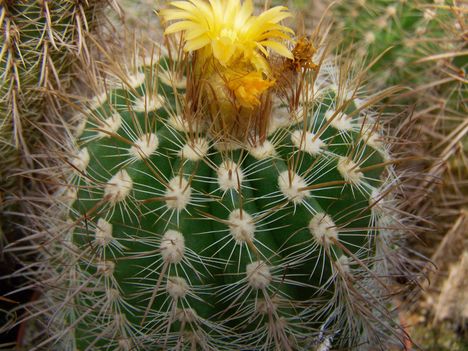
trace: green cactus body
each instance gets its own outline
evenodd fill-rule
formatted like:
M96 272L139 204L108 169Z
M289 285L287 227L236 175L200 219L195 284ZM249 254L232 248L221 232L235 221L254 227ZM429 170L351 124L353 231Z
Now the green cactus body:
M73 342L78 350L142 349L241 350L302 350L332 344L353 346L359 341L379 340L392 321L384 315L379 284L383 284L382 245L389 229L379 229L380 217L394 218L379 205L379 192L387 186L391 167L373 115L353 93L343 94L326 68L317 81L322 83L312 102L303 101L294 113L280 103L274 111L268 138L262 141L239 143L216 140L199 124L189 124L180 116L185 90L180 84L178 90L165 77L166 60L159 64L142 66L135 76L124 80L90 102L83 116L87 121L75 155L69 160L75 171L74 184L62 195L69 203L69 245L77 255L71 264L75 294L69 297L72 307L65 318L74 326Z

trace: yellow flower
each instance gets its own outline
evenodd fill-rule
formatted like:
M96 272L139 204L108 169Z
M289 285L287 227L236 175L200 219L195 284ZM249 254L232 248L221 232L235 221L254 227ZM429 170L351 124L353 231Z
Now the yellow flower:
M230 66L237 61L249 62L258 70L265 71L268 66L263 58L269 56L269 49L284 57L292 59L292 52L281 42L290 40L294 32L289 28L278 23L291 16L286 7L278 6L268 10L257 16L253 16L253 6L251 0L246 0L241 4L240 0L190 0L188 1L174 1L169 4L173 7L161 11L162 18L166 21L177 21L167 27L165 34L181 32L185 33L185 50L189 52L199 51L203 52L206 58L211 56L217 59L222 66Z
M252 0L183 0L170 2L170 7L161 11L162 21L170 23L165 30L166 35L177 33L183 34L184 50L193 54L193 77L200 85L198 92L205 97L205 111L211 120L216 131L230 134L236 138L242 139L251 134L252 120L264 115L269 105L260 103L270 94L274 92L275 79L273 77L271 62L280 62L276 57L273 61L270 57L272 53L290 60L295 59L288 47L292 42L293 30L281 24L283 20L291 16L286 7L277 6L261 13L257 16L253 14Z
M251 72L243 74L232 72L226 75L227 81L226 85L234 94L240 105L250 109L260 104L260 100L259 99L263 92L275 84L276 82L264 79L260 72Z

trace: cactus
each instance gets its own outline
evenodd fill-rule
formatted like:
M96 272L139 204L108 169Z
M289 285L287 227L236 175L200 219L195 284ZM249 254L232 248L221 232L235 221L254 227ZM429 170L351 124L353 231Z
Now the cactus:
M368 51L374 54L380 54L390 49L373 68L375 77L382 84L395 83L414 89L398 98L397 103L410 103L415 105L415 122L412 130L419 135L423 131L422 137L418 136L424 143L418 155L424 158L432 158L437 154L437 159L431 164L427 164L428 172L424 182L419 184L424 194L412 203L412 209L423 215L426 207L420 204L426 199L426 195L434 192L438 179L449 173L447 183L449 184L458 179L453 186L458 197L462 194L463 182L463 171L456 164L462 164L466 154L466 115L468 111L466 100L468 92L465 82L468 65L466 46L466 15L467 6L463 1L421 0L408 2L383 0L343 2L335 8L335 18L343 18L341 26L347 28L351 38L356 41L358 49ZM441 213L437 205L446 201L448 207L460 208L460 202L452 200L445 201L451 186L443 189L440 198L434 200L437 216ZM345 11L351 14L352 19L342 15ZM448 221L452 225L456 217L451 217ZM429 241L433 243L438 242L431 237ZM451 172L451 168L460 170Z
M43 163L38 149L48 142L55 143L55 139L60 138L64 130L63 125L65 117L61 108L61 100L78 77L74 74L79 57L88 59L90 53L87 44L89 33L95 30L102 10L108 3L107 1L43 0L0 0L0 253L2 296L10 296L1 300L1 310L0 325L5 326L4 312L29 298L29 292L17 287L18 283L23 283L28 280L23 276L12 279L8 276L20 267L4 247L11 243L30 234L26 226L30 213L24 213L26 193L31 194L39 183L37 177L32 175L35 166ZM16 331L4 335L3 341L13 338Z
M387 0L354 0L352 1L342 1L334 7L332 15L340 27L339 31L348 33L347 41L354 44L353 48L367 54L370 60L380 55L384 56L374 65L372 69L380 79L381 85L396 84L421 85L429 82L429 78L436 72L440 74L442 70L434 64L434 60L423 61L433 54L449 54L439 59L457 62L452 66L448 65L444 68L452 71L456 67L463 71L466 64L466 56L463 52L463 47L466 46L463 29L466 25L463 15L467 6L460 1L428 0L407 1ZM453 58L449 53L460 52ZM454 70L456 75L460 74L460 70Z
M49 211L39 216L44 225L43 257L36 281L44 281L38 312L47 315L50 336L31 348L36 350L50 342L72 350L329 350L332 346L349 348L386 347L404 337L391 313L389 277L403 274L397 241L404 232L399 212L393 211L397 198L394 191L397 181L393 165L403 160L391 157L380 114L371 107L389 91L371 95L361 85L362 74L353 71L353 65L327 56L328 43L320 37L292 39L292 31L280 22L290 16L284 7L273 8L255 17L251 12L251 1L175 2L160 14L166 26L167 47L158 49L135 65L106 65L113 75L92 99L84 102L79 112L82 124L72 151L60 153L61 169L68 178L55 194ZM206 18L214 24L204 28L200 18ZM171 35L184 31L182 43Z
M456 265L462 260L461 251L456 251L453 236L463 232L460 226L466 216L467 170L466 164L468 145L467 101L468 93L466 81L468 66L466 13L468 8L466 1L450 0L434 0L400 1L368 0L364 1L343 1L335 10L335 18L343 23L361 50L379 53L391 48L373 68L375 79L384 85L390 82L410 87L411 90L394 100L399 104L411 104L414 108L413 126L407 124L407 139L418 141L415 145L409 145L409 152L423 160L412 167L418 171L424 169L426 174L409 183L419 190L405 208L418 216L432 221L432 230L422 230L419 236L406 244L420 254L431 258L432 263L426 269L428 283L423 283L424 293L418 296L418 301L410 301L408 310L417 315L421 325L415 327L415 340L421 348L454 349L448 342L445 348L433 340L427 340L421 335L445 335L444 327L436 320L439 307L436 302L445 298L441 291L449 274L448 268L451 264ZM463 329L463 324L451 314L453 329ZM353 19L337 14L353 13ZM382 26L378 30L375 24L380 22ZM431 265L438 267L435 272ZM453 295L459 293L454 289ZM444 306L447 310L453 307Z
M7 194L21 192L23 179L14 175L17 170L26 163L30 169L34 159L34 150L44 131L44 123L56 124L63 118L58 111L60 104L57 97L57 91L65 92L75 77L71 70L80 55L85 56L89 55L85 33L96 26L99 11L108 2L90 1L85 2L65 0L55 1L38 1L34 0L20 1L1 0L0 5L0 24L2 29L0 36L1 49L0 56L0 74L1 78L0 97L0 188ZM49 126L48 133L52 133Z

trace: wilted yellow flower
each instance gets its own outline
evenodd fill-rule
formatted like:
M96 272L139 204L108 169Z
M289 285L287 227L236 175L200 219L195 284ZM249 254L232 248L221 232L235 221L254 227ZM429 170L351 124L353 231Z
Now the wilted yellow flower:
M253 5L251 0L246 0L241 4L240 0L191 0L187 1L174 1L169 4L174 8L162 10L161 15L165 21L177 21L167 27L165 34L185 32L185 50L191 52L201 50L207 57L212 56L218 60L221 65L227 66L238 60L248 61L258 69L265 68L264 57L269 57L268 48L280 55L288 58L292 58L291 52L281 41L290 40L294 32L289 28L278 23L291 16L286 7L278 6L268 10L257 16L253 16Z

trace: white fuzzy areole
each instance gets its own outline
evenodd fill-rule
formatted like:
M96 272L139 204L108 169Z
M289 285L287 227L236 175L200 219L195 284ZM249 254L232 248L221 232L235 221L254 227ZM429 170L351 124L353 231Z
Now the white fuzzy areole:
M73 135L77 137L81 136L84 132L86 128L88 121L88 116L84 113L79 112L76 116L72 117L73 121L78 121L75 128L74 127L74 131Z
M278 178L278 183L280 190L283 194L288 200L298 204L302 203L305 198L310 197L310 190L299 190L307 187L307 184L303 178L299 175L295 173L291 173L288 171L283 171Z
M183 132L187 132L190 130L189 126L187 122L182 116L174 115L169 118L168 122L172 127L178 131Z
M167 189L165 193L165 199L166 205L169 209L173 209L179 211L185 209L190 202L192 190L187 180L183 177L174 177L169 183Z
M107 92L104 91L104 92L94 96L89 102L89 108L92 110L96 109L106 102L108 95L107 97Z
M331 120L330 125L335 128L341 131L348 131L352 130L353 126L351 122L351 118L347 115L343 113L338 113L335 117L335 111L331 110L330 110L325 113L325 118L326 118L328 122L334 116L333 120Z
M247 280L250 287L257 290L261 290L267 288L272 281L272 277L269 266L265 262L260 260L261 261L256 261L251 263L246 266L246 270Z
M291 125L291 121L292 117L291 111L289 111L289 107L281 104L279 104L275 106L274 105L272 114L268 128L268 134L270 135L279 129L286 128Z
M164 262L171 264L176 264L182 261L184 257L185 251L185 239L182 233L174 230L168 230L163 236L159 248Z
M184 309L178 308L176 312L176 318L179 322L192 323L196 322L198 318L198 313L197 315L196 311L191 308L186 308Z
M141 160L149 157L156 151L159 145L159 140L156 134L152 133L148 133L150 134L143 135L135 141L133 146L129 149L130 154L134 157Z
M112 241L113 240L112 231L113 228L111 223L107 222L104 218L99 218L96 227L94 241L100 246L105 247L109 245Z
M229 223L230 233L239 245L248 242L252 242L254 239L254 235L256 228L252 217L245 210L235 209L230 213L229 218Z
M254 146L249 147L248 151L252 156L253 157L258 160L263 160L269 158L275 157L276 155L276 151L274 145L269 141L267 140L262 143Z
M145 95L140 97L135 101L134 106L134 110L137 112L149 112L154 111L163 107L165 99L162 95L156 94L158 95Z
M122 124L122 119L120 114L116 112L116 113L111 114L113 115L109 117L100 123L100 126L98 127L100 130L98 133L98 137L103 138L109 138L119 130Z
M113 274L115 270L115 264L113 261L105 260L106 261L101 261L97 263L97 272L106 277L111 277Z
M378 28L381 29L388 27L389 25L388 17L384 15L382 16L380 16L375 22Z
M372 213L380 218L381 217L386 215L388 211L385 211L385 201L386 203L385 197L377 188L373 188L369 199L369 206L372 206Z
M120 170L109 180L104 189L104 197L108 198L110 203L114 205L119 202L124 201L131 191L133 187L133 182L130 176L126 170Z
M68 188L60 189L58 192L58 196L63 203L63 204L67 206L71 206L76 200L78 196L78 188L74 187L66 187Z
M331 339L333 338L329 337L325 337L325 339L317 346L316 351L330 351L332 346Z
M114 303L118 301L121 297L121 295L118 289L112 288L106 288L106 294L107 302L110 303Z
M238 165L234 162L230 160L225 160L219 167L217 171L218 181L219 186L222 191L226 191L232 189L237 189L242 186L242 182L244 178L244 174Z
M314 140L315 135L312 133L307 131L305 132L302 130L295 130L291 135L291 140L295 147L302 151L314 156L320 154L325 144L319 137Z
M209 141L205 138L197 138L190 141L183 146L179 152L179 156L185 159L195 162L205 158L207 156L209 148Z
M132 74L128 75L126 82L128 85L130 87L134 89L138 88L140 86L144 83L145 79L146 78L144 73L142 72L137 72L136 74Z
M185 89L187 84L187 78L184 76L178 75L173 72L166 70L160 70L158 77L159 80L166 85L177 89Z
M387 7L385 11L387 15L392 17L396 15L397 13L397 9L395 5L391 5L387 6Z
M384 196L382 196L382 194L377 188L373 188L375 189L372 189L369 200L369 206L375 206L373 207L379 206L379 205L383 200Z
M377 133L372 131L368 131L370 132L365 133L363 137L367 144L375 149L380 150L382 147L382 141L381 136Z
M376 38L376 37L374 33L375 32L369 31L365 33L364 37L365 41L367 44L371 44L375 42Z
M386 150L384 141L382 136L378 132L374 132L370 131L370 132L366 133L363 137L367 144L368 145L373 148L378 152L380 153L384 160L389 160L390 156L387 150Z
M76 169L78 171L84 173L86 170L89 164L90 160L90 155L87 148L85 147L84 147L77 153L75 157L72 158L71 163Z
M362 181L363 173L359 171L359 168L355 162L350 159L346 157L340 157L338 161L337 169L344 179L345 181L350 183L354 185L358 185Z
M318 243L322 245L326 244L328 245L333 244L335 240L338 240L338 232L336 226L334 222L328 214L322 213L318 213L309 221L309 230L312 235Z
M174 276L167 278L166 290L169 295L175 300L185 297L189 290L189 287L185 279L180 277Z

